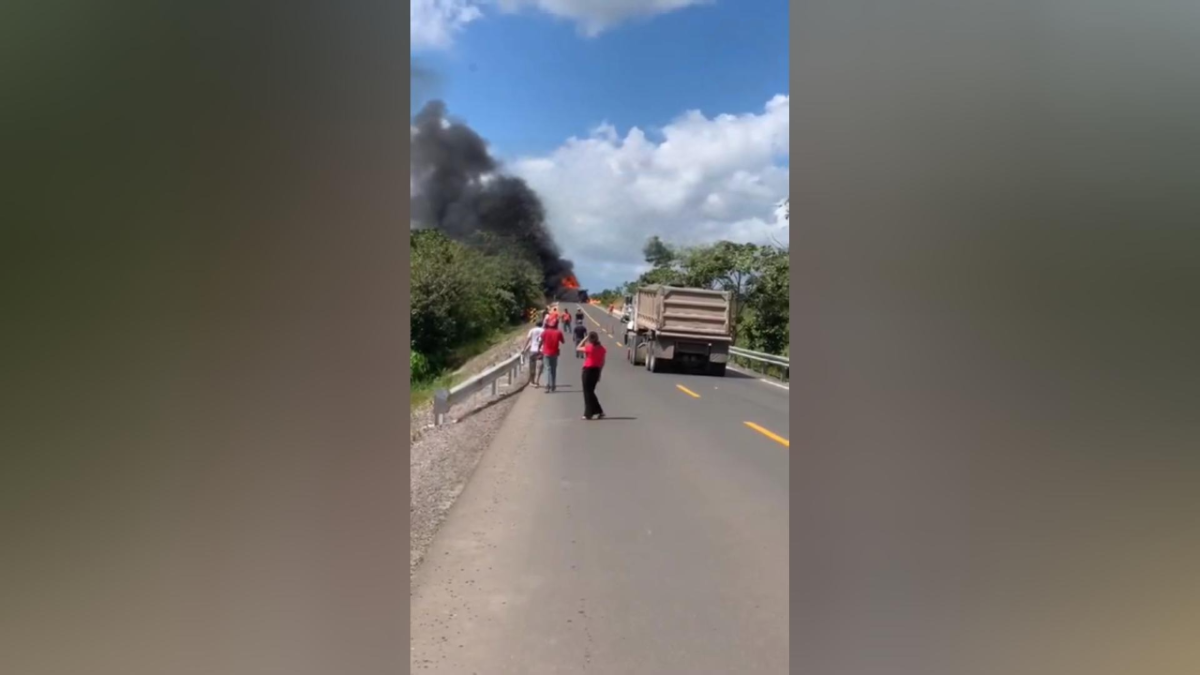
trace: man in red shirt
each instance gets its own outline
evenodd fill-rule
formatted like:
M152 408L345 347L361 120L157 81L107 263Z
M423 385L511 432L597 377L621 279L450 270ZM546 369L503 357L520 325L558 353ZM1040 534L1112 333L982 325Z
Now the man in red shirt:
M542 334L542 351L547 377L547 386L545 390L548 393L555 391L558 360L561 345L566 341L563 334L558 328L556 323L545 328Z
M582 386L585 404L583 420L591 420L594 416L603 419L605 415L595 392L605 360L606 350L601 344L597 333L593 330L576 350L584 352L585 358L582 370Z

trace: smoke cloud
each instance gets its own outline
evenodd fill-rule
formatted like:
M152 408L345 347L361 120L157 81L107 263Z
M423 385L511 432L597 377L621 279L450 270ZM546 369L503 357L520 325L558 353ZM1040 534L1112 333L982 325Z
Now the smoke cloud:
M509 239L527 251L542 266L546 291L552 293L562 288L564 279L573 276L573 263L563 258L545 223L545 212L541 200L522 179L503 174L498 163L488 152L485 141L467 125L447 119L445 105L440 99L427 102L413 119L411 164L413 197L412 208L413 227L437 229L453 239L466 242L479 233L489 233Z

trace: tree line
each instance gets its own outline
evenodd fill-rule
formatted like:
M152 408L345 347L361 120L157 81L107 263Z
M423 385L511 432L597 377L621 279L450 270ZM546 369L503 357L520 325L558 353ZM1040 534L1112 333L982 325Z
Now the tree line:
M429 382L481 350L501 332L525 323L532 312L546 303L543 272L539 262L514 241L484 232L462 241L449 238L435 229L410 230L411 264L411 376L414 383ZM787 248L723 241L708 245L687 247L669 244L654 235L645 244L642 255L652 268L635 280L591 296L602 304L618 304L644 284L660 284L728 290L735 295L735 339L738 346L776 354L787 354L790 344L789 321L789 260Z
M458 366L501 332L523 323L531 310L544 304L543 272L537 260L514 242L493 234L480 233L465 241L453 240L435 229L410 230L411 264L411 378L414 383L428 382L447 370Z
M633 295L640 286L658 284L729 291L734 295L735 342L740 347L787 356L790 346L789 314L790 264L787 247L773 245L760 245L723 241L701 246L680 246L664 242L659 236L652 236L643 247L643 257L652 267L637 279L614 289L607 289L593 296L603 304L621 303L626 295Z

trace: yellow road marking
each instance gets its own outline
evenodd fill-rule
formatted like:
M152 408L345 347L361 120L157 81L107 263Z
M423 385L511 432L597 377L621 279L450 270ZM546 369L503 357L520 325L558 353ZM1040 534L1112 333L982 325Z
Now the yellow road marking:
M676 384L677 388L686 394L694 398L700 398L700 396L682 385Z
M771 439L785 446L790 448L789 440L777 435L770 431L752 422L747 421L743 423L750 428Z
M622 347L623 346L621 342L616 342L616 344L618 347Z

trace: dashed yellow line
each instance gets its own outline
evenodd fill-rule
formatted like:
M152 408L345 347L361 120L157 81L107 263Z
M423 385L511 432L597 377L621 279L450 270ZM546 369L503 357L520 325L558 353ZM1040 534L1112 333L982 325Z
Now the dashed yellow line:
M681 385L677 384L676 387L681 391L690 396L694 398L700 398L700 395Z
M775 441L786 447L790 447L789 440L778 435L752 422L747 421L743 423L748 427Z

